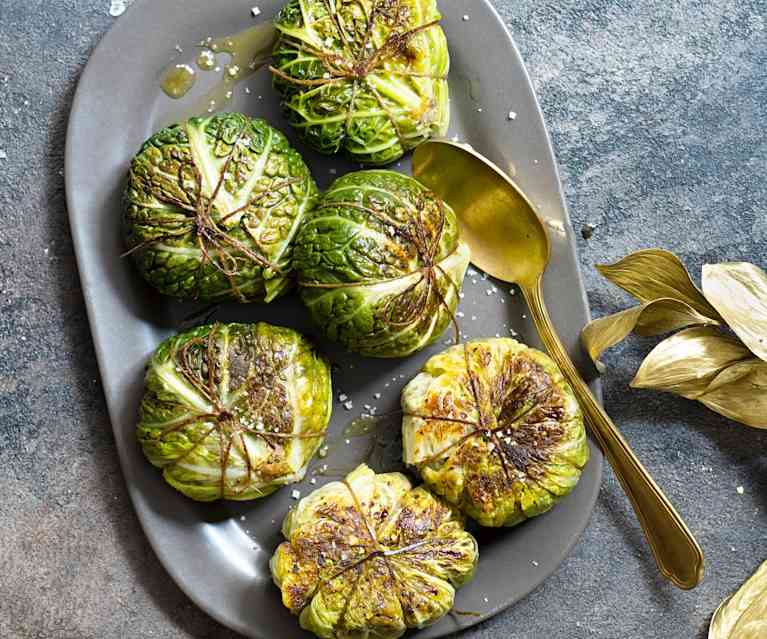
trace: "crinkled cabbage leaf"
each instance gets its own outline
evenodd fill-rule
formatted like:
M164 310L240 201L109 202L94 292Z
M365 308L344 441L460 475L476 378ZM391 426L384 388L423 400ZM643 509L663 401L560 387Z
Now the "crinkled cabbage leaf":
M547 355L507 338L471 341L448 349L428 360L421 373L404 388L402 395L404 462L417 468L427 485L481 524L487 526L512 526L546 511L575 487L589 456L582 414L572 390L553 361Z
M374 166L391 163L428 138L446 135L449 122L448 82L449 58L446 38L439 22L441 17L434 0L291 0L278 15L276 23L280 36L274 50L274 86L281 96L283 107L289 121L308 144L322 153L332 154L344 151L356 161Z
M400 473L377 474L362 464L342 481L327 484L300 501L285 519L282 530L286 540L277 549L271 561L272 578L281 590L284 605L297 615L302 627L326 639L359 637L398 638L409 628L421 628L436 622L453 607L455 589L471 579L478 560L477 542L464 529L462 515L423 487L413 489L408 479Z
M422 349L437 340L454 318L462 282L469 260L469 247L459 239L457 219L451 208L413 178L392 171L372 170L348 174L334 182L306 221L296 241L294 262L305 303L315 321L328 337L352 351L375 357L402 357Z
M332 396L329 365L302 335L293 330L262 323L252 325L238 324L205 325L167 339L158 348L148 364L145 379L145 394L141 405L137 436L149 461L163 470L165 480L185 495L199 501L255 499L267 495L279 487L302 479L310 460L322 443L331 414Z
M270 302L291 287L292 243L302 221L315 202L318 190L303 159L290 145L283 134L260 119L252 119L238 113L226 113L203 118L194 118L159 131L146 142L132 161L124 201L124 222L127 246L144 278L162 293L177 297L209 301Z

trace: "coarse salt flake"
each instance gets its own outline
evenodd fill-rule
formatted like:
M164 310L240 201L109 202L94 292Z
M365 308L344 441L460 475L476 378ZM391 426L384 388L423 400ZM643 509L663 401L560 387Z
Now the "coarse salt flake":
M294 489L291 494L291 497L295 500L301 499L300 498L301 494L299 490L295 489Z
M119 17L126 11L128 7L132 2L132 0L111 0L109 11L109 15L113 17Z

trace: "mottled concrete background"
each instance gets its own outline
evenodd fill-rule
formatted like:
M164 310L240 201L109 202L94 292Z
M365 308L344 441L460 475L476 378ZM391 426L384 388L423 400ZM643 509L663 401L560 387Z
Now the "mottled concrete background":
M157 564L126 497L100 387L67 224L62 171L65 126L75 85L88 55L115 18L108 16L109 0L0 0L0 289L0 638L234 637L193 606ZM574 225L595 224L594 236L578 245L595 315L623 309L628 299L596 276L594 263L615 260L634 249L658 245L677 251L697 274L705 261L748 260L767 266L767 148L764 137L767 120L767 4L760 0L496 0L529 66L556 146ZM610 352L604 390L610 413L688 521L707 553L707 580L693 593L679 592L658 578L627 502L609 471L591 525L561 569L536 593L506 613L464 635L473 639L687 638L703 639L711 610L767 556L767 435L729 422L688 401L654 393L627 390L627 383L654 340L636 339Z

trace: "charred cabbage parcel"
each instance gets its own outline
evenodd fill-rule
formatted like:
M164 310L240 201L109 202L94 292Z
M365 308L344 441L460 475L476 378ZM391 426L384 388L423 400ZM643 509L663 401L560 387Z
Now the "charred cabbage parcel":
M283 604L299 617L301 627L325 639L375 638L395 639L411 628L422 628L435 622L452 609L455 589L471 579L477 563L478 551L475 539L464 530L461 515L423 487L413 489L408 479L400 473L378 474L363 464L341 481L330 483L308 495L288 515L283 524L284 541L270 561L274 582L281 588Z
M128 248L145 279L162 293L177 297L209 301L270 302L289 288L292 263L292 242L303 219L314 203L318 191L306 165L281 132L259 119L251 119L236 112L191 120L161 130L147 141L132 161L124 202L124 221Z
M141 405L137 436L149 461L162 470L166 481L185 495L199 501L255 499L267 495L279 487L302 479L310 460L321 444L330 418L332 397L329 366L302 335L290 329L260 323L255 325L219 324L202 326L168 339L161 344L147 366L144 397Z
M581 411L572 390L553 361L546 355L510 339L498 338L473 341L450 348L428 360L421 373L406 386L402 393L404 462L416 468L430 488L484 526L512 526L548 510L576 486L589 455Z
M279 93L288 119L305 141L316 150L328 154L344 151L357 162L372 165L383 165L397 160L406 152L432 136L445 136L449 122L448 82L449 57L445 35L439 24L441 17L434 0L291 0L279 13L276 23L280 36L274 50L274 86Z
M456 216L450 207L413 178L391 171L373 170L348 174L334 182L304 224L296 242L294 261L304 301L315 321L329 338L360 354L377 357L403 357L434 343L454 319L460 289L469 259L469 248L459 238Z

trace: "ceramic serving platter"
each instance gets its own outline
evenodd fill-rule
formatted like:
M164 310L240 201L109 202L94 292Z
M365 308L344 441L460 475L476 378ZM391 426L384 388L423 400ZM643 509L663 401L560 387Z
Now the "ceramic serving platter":
M307 636L283 606L268 569L268 560L281 539L280 523L293 501L291 488L251 503L198 504L175 492L143 457L134 435L145 361L163 338L192 323L202 307L161 297L146 287L129 260L121 259L120 200L129 160L149 134L187 111L200 92L175 101L162 94L159 78L170 63L194 62L200 40L234 33L275 16L281 2L261 0L259 17L252 17L253 0L137 0L117 22L95 51L82 76L74 102L67 139L66 178L69 213L84 294L123 473L139 518L160 562L190 598L220 622L249 637L291 639ZM509 168L548 224L552 240L552 261L546 276L547 299L553 319L577 364L588 374L588 365L578 346L578 335L589 316L570 225L547 132L529 78L511 38L489 1L441 1L452 62L450 77L452 116L450 135L470 143L500 166ZM381 415L397 409L400 389L450 337L449 331L433 347L404 360L373 360L351 355L320 339L295 295L269 305L225 305L215 310L215 320L252 322L262 320L292 327L314 337L334 363L335 398L326 473L295 487L303 495L367 459L378 471L397 467L399 423L394 417L368 435L346 438L343 429L370 404ZM601 478L602 457L592 443L592 457L575 491L548 514L509 530L473 530L480 541L481 559L475 579L457 593L455 608L478 615L450 615L418 634L419 639L438 638L479 622L526 596L557 568L586 526L595 502ZM507 285L495 282L472 269L467 276L459 314L463 338L515 335L535 347L540 345L521 298ZM236 87L229 109L263 117L289 134L265 68ZM322 188L343 172L359 168L340 158L319 157L297 143ZM339 394L347 395L351 410L338 401ZM407 158L394 169L409 172Z

